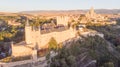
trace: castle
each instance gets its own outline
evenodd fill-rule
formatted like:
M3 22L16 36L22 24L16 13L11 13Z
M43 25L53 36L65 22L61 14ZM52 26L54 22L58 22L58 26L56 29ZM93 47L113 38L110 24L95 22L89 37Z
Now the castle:
M18 45L16 44L17 45L12 45L12 55L15 56L22 56L31 55L33 50L32 48L40 49L45 48L49 45L48 44L49 40L53 37L56 39L57 43L61 43L64 42L64 41L69 39L75 37L75 35L76 31L71 28L69 28L67 27L68 23L68 17L66 16L57 16L56 18L57 22L56 28L53 30L57 30L55 31L54 31L47 33L42 33L42 31L48 31L46 30L41 30L41 28L39 27L33 27L29 25L29 21L26 22L25 29L25 42L19 44L23 44L22 45ZM64 25L62 26L57 26L58 25Z
M70 38L71 35L72 37L72 33L70 32L73 32L73 28L72 30L71 28L63 31L58 32L54 31L56 32L52 32L45 34L40 33L43 31L39 28L41 27L34 27L30 26L28 20L27 23L25 27L25 40L26 44L32 44L33 46L37 46L36 45L40 48L45 47L43 46L47 45L48 41L49 43L50 38L54 37L57 41L59 43L64 41L65 40ZM63 25L63 28L67 27L68 23L68 17L64 16L57 16L56 20L57 18L57 25ZM62 34L64 35L61 35ZM61 38L62 37L64 38Z

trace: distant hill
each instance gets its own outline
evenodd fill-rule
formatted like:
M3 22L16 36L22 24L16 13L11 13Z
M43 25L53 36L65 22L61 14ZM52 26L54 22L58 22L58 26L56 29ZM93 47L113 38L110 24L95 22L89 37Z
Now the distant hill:
M28 14L41 14L39 15L52 14L50 15L55 14L82 14L87 12L88 11L90 10L39 10L37 11L23 11L19 13ZM101 14L116 14L120 13L120 9L96 9L95 12Z
M13 13L7 12L0 12L0 16L17 16L17 13Z
M46 15L60 15L65 14L63 15L68 14L78 14L85 13L85 11L81 10L41 10L37 11L24 11L19 13L26 14L33 14Z
M20 15L24 14L22 15L26 14L37 15L35 14L40 15L48 16L55 15L64 15L68 14L66 15L71 14L83 14L87 12L88 11L90 10L87 9L85 10L43 10L29 11L23 11L16 13L0 12L0 16L15 16ZM120 14L120 9L96 9L95 12L99 14Z
M95 9L96 13L105 14L116 14L120 13L120 9L96 9L96 11Z

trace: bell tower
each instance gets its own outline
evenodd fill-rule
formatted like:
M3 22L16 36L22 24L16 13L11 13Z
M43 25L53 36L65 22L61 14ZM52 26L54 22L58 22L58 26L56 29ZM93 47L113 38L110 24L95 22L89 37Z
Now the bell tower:
M86 17L91 18L95 18L96 16L96 14L93 7L91 7L90 11L87 12Z

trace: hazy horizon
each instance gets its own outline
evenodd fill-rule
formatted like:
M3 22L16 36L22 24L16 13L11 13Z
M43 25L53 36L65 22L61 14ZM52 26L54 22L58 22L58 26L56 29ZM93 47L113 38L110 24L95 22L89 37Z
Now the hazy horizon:
M83 0L85 1L79 0L73 0L75 1L69 0L50 0L52 1L48 0L40 1L36 0L32 1L34 0L25 1L27 0L18 0L20 1L16 0L12 0L10 1L6 0L2 0L0 3L0 12L16 12L27 11L31 11L46 10L80 10L91 9L89 8L94 7L96 9L120 9L119 5L120 6L119 2L120 2L119 0L111 0L107 1L101 0L100 1L94 0L90 0L92 1L88 0Z

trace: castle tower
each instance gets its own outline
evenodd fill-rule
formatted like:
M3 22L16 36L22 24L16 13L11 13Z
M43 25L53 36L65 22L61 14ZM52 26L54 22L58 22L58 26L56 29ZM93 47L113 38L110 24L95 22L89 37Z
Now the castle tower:
M41 35L40 31L40 27L38 26L39 27L34 26L30 26L29 23L28 19L25 26L25 40L26 44L32 44L32 47L38 49L39 49L40 45L41 45L40 42ZM36 46L37 46L37 47L36 48Z
M57 16L57 25L62 24L65 26L69 25L68 24L69 18L66 16Z
M39 48L41 44L40 42L41 38L40 27L39 26L37 27L33 27L32 32L32 44L34 45L35 49L39 49Z
M32 28L29 24L29 21L28 18L25 26L25 40L26 44L31 44L32 43L31 38L32 40L31 34L32 36L31 32Z

